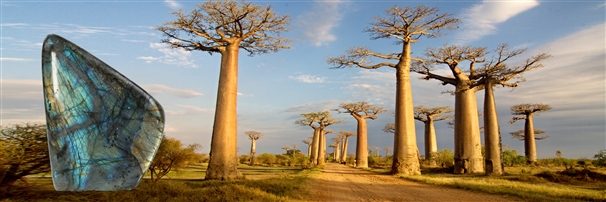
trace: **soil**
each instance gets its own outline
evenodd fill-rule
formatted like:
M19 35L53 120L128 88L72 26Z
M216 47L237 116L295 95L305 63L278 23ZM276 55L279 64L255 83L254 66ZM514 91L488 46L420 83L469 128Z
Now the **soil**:
M524 201L520 199L512 196L495 195L471 191L436 186L417 183L393 176L375 173L366 170L358 169L339 164L327 163L322 173L311 179L308 187L311 201L441 201Z

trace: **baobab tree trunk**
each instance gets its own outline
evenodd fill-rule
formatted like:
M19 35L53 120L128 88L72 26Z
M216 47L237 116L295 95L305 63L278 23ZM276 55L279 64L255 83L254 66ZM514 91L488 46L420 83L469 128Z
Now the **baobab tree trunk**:
M537 160L536 159L536 143L535 139L534 128L532 118L533 118L533 114L528 114L527 116L526 114L525 125L525 153L528 163L528 164L535 165Z
M339 161L341 155L340 150L341 152L341 144L343 143L339 143L339 145L338 143L334 149L335 155L334 159L336 162L340 162Z
M308 149L307 156L310 157L311 157L312 149L312 144L314 143L308 145Z
M252 139L250 156L250 165L252 166L255 164L254 159L256 158L254 158L256 150L256 140L254 139Z
M412 96L412 92L410 84L410 72L411 56L410 42L406 41L403 44L402 56L396 67L396 111L395 124L396 128L394 136L394 151L391 174L397 174L414 175L421 174L418 156L418 148L416 144L416 138L414 120L414 114Z
M325 165L326 151L326 135L323 130L320 130L320 145L318 149L319 155L318 154L317 165L321 166L324 165Z
M347 136L346 138L345 136L343 147L341 159L341 162L346 162L347 155L347 151L348 143L349 136Z
M368 168L368 155L367 134L367 124L365 119L363 118L357 118L356 116L357 123L358 121L357 128L357 135L356 156L356 160L357 168Z
M503 175L502 153L501 144L501 140L498 122L498 117L496 109L496 105L494 97L493 88L493 83L491 79L487 79L484 88L485 92L484 101L484 128L485 150L485 170L486 175Z
M317 165L318 163L318 159L319 153L318 155L318 150L320 146L320 129L318 128L319 129L314 128L314 132L312 144L313 144L311 151L312 151L311 157L310 161L311 160L312 165Z
M209 163L206 174L205 180L221 180L242 179L243 175L237 169L237 125L236 108L237 98L238 60L239 42L235 43L230 43L225 49L221 51L221 65L218 88L217 99L212 138L211 143L211 150Z
M455 97L455 155L454 153L455 166L454 173L460 174L467 173L479 173L484 172L481 150L478 115L475 93L475 89L464 89L465 85L464 86L465 81L460 81L456 88Z
M425 160L429 160L430 166L436 166L436 160L434 155L437 154L437 142L436 137L435 130L432 117L427 117L427 121L425 123Z

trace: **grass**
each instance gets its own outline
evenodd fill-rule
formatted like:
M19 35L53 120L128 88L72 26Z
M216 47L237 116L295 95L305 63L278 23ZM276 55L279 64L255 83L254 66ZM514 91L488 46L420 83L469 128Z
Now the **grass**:
M135 189L128 191L102 192L93 191L71 192L56 192L52 185L52 180L48 177L29 177L26 183L20 182L5 193L0 193L0 201L153 201L176 201L180 202L193 201L274 201L304 200L309 195L303 186L305 182L315 171L291 167L254 167L242 165L237 168L246 176L246 180L232 181L203 181L206 165L187 167L171 173L157 183L152 182L148 179L144 179Z
M409 180L435 185L478 191L485 193L500 194L505 194L514 196L533 201L606 201L606 182L600 181L581 181L575 180L559 183L552 182L544 178L538 177L546 174L552 176L562 176L554 173L564 170L564 168L543 167L531 166L522 166L520 167L506 168L506 175L502 176L464 175L458 175L442 172L428 171L418 176L399 176Z

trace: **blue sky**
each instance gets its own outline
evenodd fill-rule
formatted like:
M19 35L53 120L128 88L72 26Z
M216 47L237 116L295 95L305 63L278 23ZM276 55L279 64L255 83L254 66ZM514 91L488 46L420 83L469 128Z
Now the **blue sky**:
M546 67L523 74L527 80L514 90L497 88L495 93L503 144L523 155L523 142L511 138L508 133L523 129L523 122L507 123L512 116L508 107L523 103L542 103L550 105L554 108L534 118L535 128L544 130L551 138L537 142L538 158L554 157L558 148L568 158L591 157L606 146L605 75L606 59L605 2L600 0L586 1L382 1L251 1L261 5L271 5L273 10L280 14L288 14L292 19L289 32L283 34L292 40L290 49L274 53L250 57L242 51L239 65L238 130L239 154L249 152L250 142L243 132L253 130L265 134L257 143L257 153L283 153L281 147L296 144L305 151L302 141L312 135L312 128L294 125L299 114L337 108L340 103L362 101L384 106L389 112L368 123L369 146L393 146L393 135L381 131L385 124L393 121L395 82L395 70L384 67L376 70L366 70L358 68L332 69L325 61L327 57L342 55L350 46L365 46L382 53L396 52L402 49L391 40L370 40L369 34L364 32L374 16L383 15L385 10L394 5L414 6L420 4L440 7L442 12L452 13L463 21L458 30L446 32L447 36L431 39L424 38L412 46L414 56L421 56L426 48L452 44L488 47L490 51L502 43L509 43L512 47L528 49L527 53L511 61L512 66L535 54L546 52L554 56L543 63ZM86 1L24 0L20 1L1 1L0 27L1 101L0 125L25 122L44 122L40 56L42 43L46 35L53 33L60 35L87 50L137 83L154 96L163 106L167 116L165 132L168 136L177 138L186 143L201 143L203 152L209 152L219 70L220 55L166 48L160 41L162 36L154 27L176 18L169 12L181 9L190 10L202 1L141 0L119 1ZM413 103L427 107L454 106L454 97L440 92L455 89L451 86L441 86L439 82L413 79L421 75L412 73ZM444 122L437 122L436 126L439 149L453 149L453 130ZM336 131L356 131L356 122L350 115L334 113L335 117L347 122L329 127ZM422 123L417 122L417 141L420 151L424 151ZM483 90L477 94L478 110L482 110ZM355 138L350 143L349 153L354 153ZM448 70L440 69L441 73L447 74ZM334 135L328 134L329 141Z

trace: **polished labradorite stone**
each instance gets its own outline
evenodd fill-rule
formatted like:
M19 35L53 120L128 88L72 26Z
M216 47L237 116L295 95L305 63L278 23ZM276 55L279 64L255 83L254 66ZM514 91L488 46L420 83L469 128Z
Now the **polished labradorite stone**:
M56 190L65 191L100 190L104 191L119 190L129 190L136 187L149 167L162 139L165 117L161 105L141 88L114 69L75 44L57 35L48 35L43 44L42 57L42 70L50 159L54 186Z

